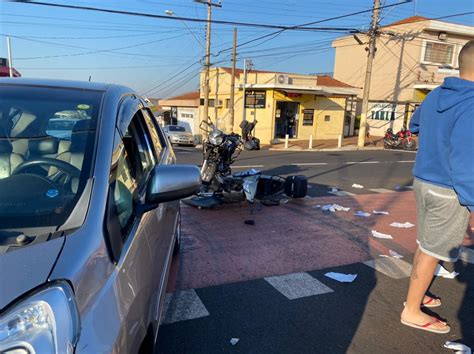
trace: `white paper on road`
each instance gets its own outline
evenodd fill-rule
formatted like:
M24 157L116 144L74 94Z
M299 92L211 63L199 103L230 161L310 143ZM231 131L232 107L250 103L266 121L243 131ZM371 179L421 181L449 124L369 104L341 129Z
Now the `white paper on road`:
M456 271L450 272L443 267L439 264L438 264L436 269L435 272L435 276L439 276L448 279L454 279L460 273L454 272Z
M400 259L404 257L404 256L400 254L395 251L391 250L389 250L389 255L380 255L380 257L389 258L391 257L394 258Z
M379 232L375 230L372 230L371 232L373 237L374 237L382 239L392 239L394 238L390 235Z
M390 226L400 228L410 228L415 226L415 225L409 222L401 223L397 222L393 222Z
M336 212L337 211L348 211L351 209L341 206L337 204L325 204L327 205L323 205L321 209L324 211Z
M317 204L319 205L315 205L313 208L317 209L321 208L321 205Z
M339 189L335 187L333 187L329 189L330 192L335 193L339 191Z
M363 211L358 211L353 215L361 217L366 217L364 218L370 217L371 214Z
M238 338L233 338L230 340L230 344L234 346L241 340Z
M387 211L379 211L373 210L373 214L376 215L389 215L389 212Z
M358 189L362 189L365 187L359 184L354 183L352 186L354 188Z
M461 343L446 341L446 342L444 345L445 348L454 350L456 354L471 354L472 352L470 347Z
M358 274L347 274L332 272L327 272L329 273L325 273L325 276L340 282L352 282L356 279L357 275Z

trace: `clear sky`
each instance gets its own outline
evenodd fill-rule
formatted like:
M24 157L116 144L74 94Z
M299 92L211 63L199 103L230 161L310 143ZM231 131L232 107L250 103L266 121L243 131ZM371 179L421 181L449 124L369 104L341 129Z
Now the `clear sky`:
M89 80L125 84L150 97L162 98L197 89L197 76L200 68L199 61L204 56L205 24L159 19L146 18L7 2L0 1L0 57L7 57L5 35L11 36L14 66L26 77L32 77ZM330 41L344 34L331 32L314 32L288 31L276 36L240 47L238 51L240 68L244 57L252 58L255 69L308 73L332 72L334 56ZM373 6L373 0L222 0L222 8L213 8L213 19L267 24L296 25L369 9ZM206 6L189 0L104 0L100 1L60 0L43 0L41 1L165 15L165 10L172 10L177 16L206 19ZM418 0L414 3L384 9L382 13L382 24L387 24L416 14L432 18L453 14L474 11L474 0ZM212 25L212 62L224 66L230 66L230 51L219 52L232 46L232 26ZM357 29L367 28L370 22L370 12L358 15L322 23L316 26L345 27ZM239 27L238 42L241 43L275 31L259 28ZM451 18L447 21L474 26L474 15ZM392 4L403 0L381 0L382 4Z

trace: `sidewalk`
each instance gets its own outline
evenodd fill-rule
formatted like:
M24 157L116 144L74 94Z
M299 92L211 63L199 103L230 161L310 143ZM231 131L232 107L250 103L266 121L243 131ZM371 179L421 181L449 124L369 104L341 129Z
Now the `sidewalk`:
M309 140L289 140L288 149L285 149L284 140L280 143L264 146L271 151L278 151L282 150L291 151L320 151L343 150L351 151L352 150L358 150L362 149L357 146L358 136L343 138L341 148L338 147L338 139L329 139L313 140L312 149L309 149ZM372 137L372 140L366 139L364 150L383 150L383 137Z

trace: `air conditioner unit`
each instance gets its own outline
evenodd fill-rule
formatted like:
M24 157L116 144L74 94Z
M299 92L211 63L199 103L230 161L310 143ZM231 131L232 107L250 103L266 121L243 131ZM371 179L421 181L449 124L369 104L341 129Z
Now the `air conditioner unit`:
M288 75L282 74L277 74L276 77L276 83L279 84L286 84L286 85L290 83L290 81Z

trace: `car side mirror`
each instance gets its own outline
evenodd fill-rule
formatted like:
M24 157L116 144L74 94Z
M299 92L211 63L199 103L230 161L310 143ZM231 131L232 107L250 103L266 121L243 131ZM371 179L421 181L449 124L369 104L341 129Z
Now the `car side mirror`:
M145 201L148 204L156 205L160 203L177 200L191 196L198 190L201 184L201 177L199 168L193 165L177 165L160 165L155 167L152 172L147 187Z

